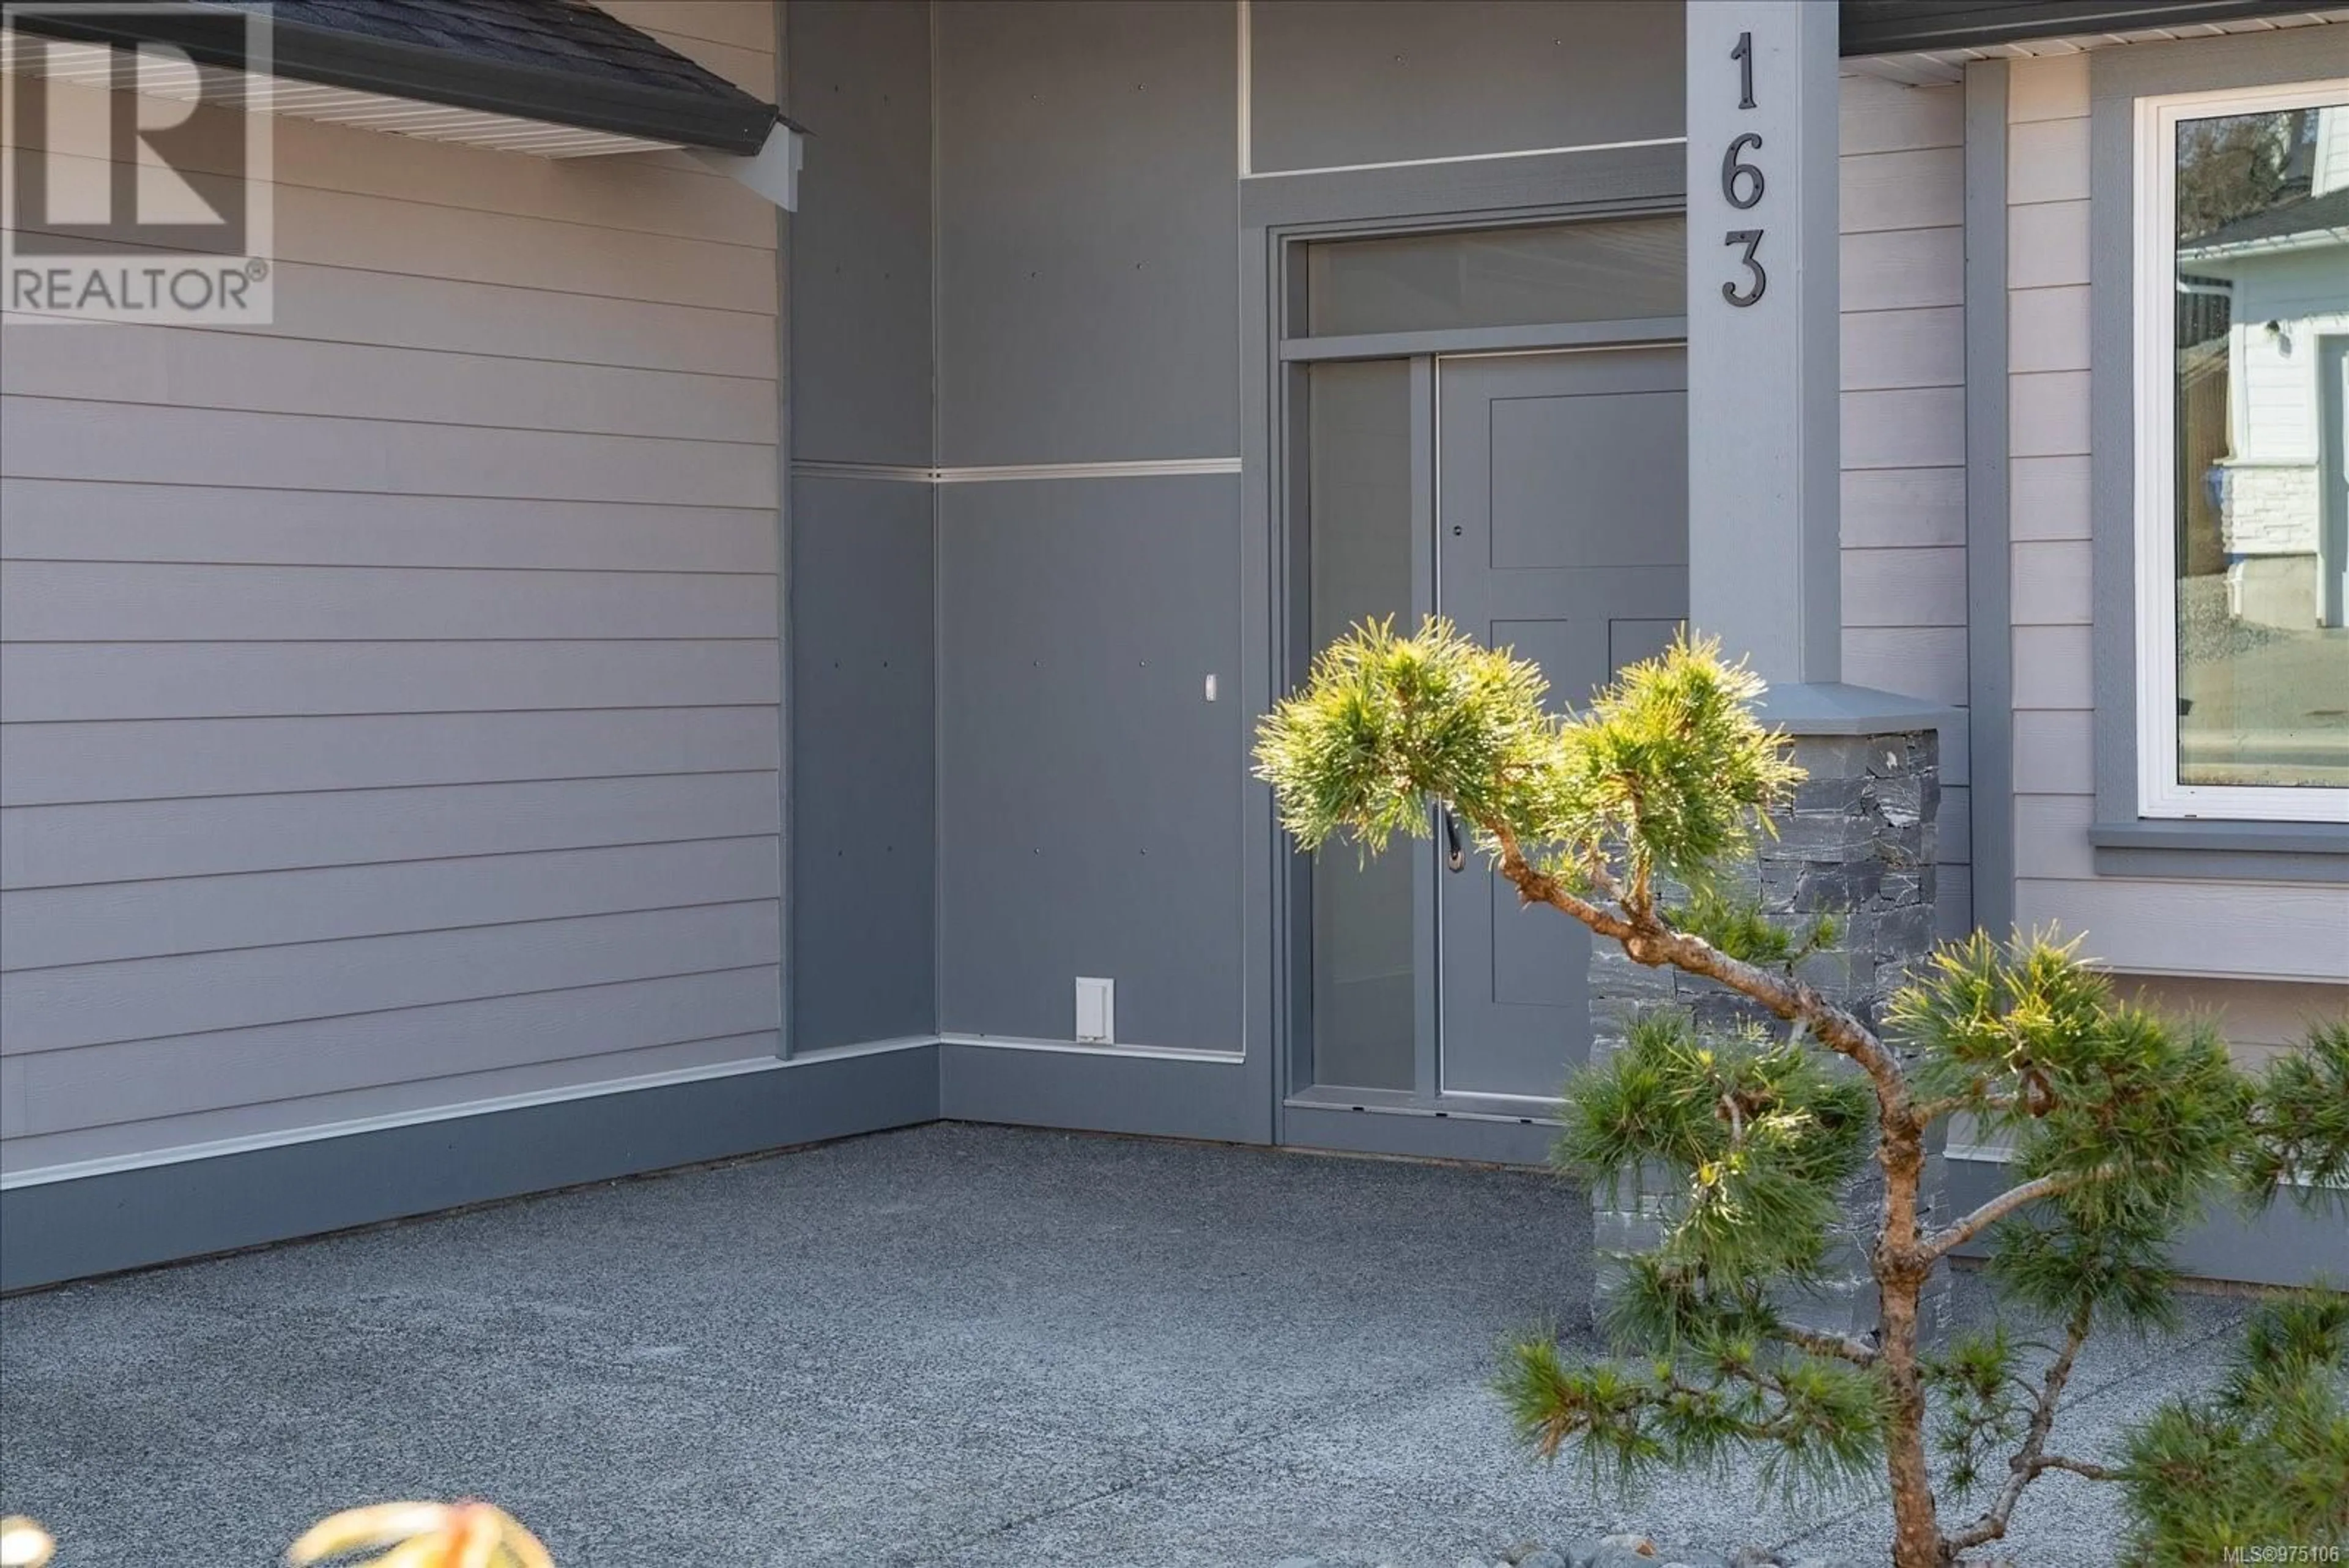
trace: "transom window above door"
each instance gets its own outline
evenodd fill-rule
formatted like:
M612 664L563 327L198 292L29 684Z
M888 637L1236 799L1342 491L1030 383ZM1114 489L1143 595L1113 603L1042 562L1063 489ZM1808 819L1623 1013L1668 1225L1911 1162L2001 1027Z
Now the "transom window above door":
M1320 337L1676 317L1685 311L1686 225L1683 215L1672 214L1307 243L1304 336Z

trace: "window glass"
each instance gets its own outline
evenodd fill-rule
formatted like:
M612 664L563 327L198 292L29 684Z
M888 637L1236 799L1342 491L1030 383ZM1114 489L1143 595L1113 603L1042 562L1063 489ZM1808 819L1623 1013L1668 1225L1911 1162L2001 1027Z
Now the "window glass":
M1323 336L1678 317L1685 313L1685 220L1671 216L1316 243L1308 246L1309 334Z
M1390 618L1401 628L1412 626L1414 593L1411 375L1408 360L1315 363L1309 373L1310 641L1318 651L1362 621ZM1373 860L1336 844L1312 857L1314 1076L1319 1084L1409 1090L1415 1084L1415 983L1420 957L1415 934L1414 863L1423 858L1423 846L1404 840Z
M2178 120L2174 168L2175 449L2176 782L2181 786L2349 787L2349 551L2343 546L2349 524L2349 103Z

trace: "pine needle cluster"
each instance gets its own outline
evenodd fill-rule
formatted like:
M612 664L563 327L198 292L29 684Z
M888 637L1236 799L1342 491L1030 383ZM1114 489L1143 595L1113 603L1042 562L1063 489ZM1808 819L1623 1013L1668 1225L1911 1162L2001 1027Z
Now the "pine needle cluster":
M1398 634L1390 619L1362 623L1318 656L1307 684L1258 726L1257 775L1273 785L1284 825L1306 850L1344 836L1375 854L1398 832L1426 835L1429 800L1454 810L1492 851L1503 828L1569 878L1602 871L1640 898L1661 872L1692 887L1707 887L1720 866L1743 855L1802 775L1752 710L1763 684L1745 668L1723 662L1716 644L1681 638L1663 654L1629 668L1582 712L1553 713L1544 705L1548 684L1533 664L1464 639L1448 621L1431 617L1413 637Z
M2222 1386L2209 1397L2173 1399L2129 1436L2124 1480L2136 1522L2128 1560L2163 1568L2246 1561L2258 1549L2298 1553L2277 1560L2325 1561L2349 1549L2349 1294L2312 1293L2266 1305L2255 1315Z

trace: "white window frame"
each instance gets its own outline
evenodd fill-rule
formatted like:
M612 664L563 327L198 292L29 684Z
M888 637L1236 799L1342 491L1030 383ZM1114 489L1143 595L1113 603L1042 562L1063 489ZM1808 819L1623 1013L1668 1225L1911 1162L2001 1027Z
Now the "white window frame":
M2135 265L2135 528L2138 815L2144 817L2349 823L2349 788L2182 784L2178 779L2176 519L2175 153L2177 128L2180 120L2319 107L2349 99L2349 78L2137 99L2133 158L2137 221Z

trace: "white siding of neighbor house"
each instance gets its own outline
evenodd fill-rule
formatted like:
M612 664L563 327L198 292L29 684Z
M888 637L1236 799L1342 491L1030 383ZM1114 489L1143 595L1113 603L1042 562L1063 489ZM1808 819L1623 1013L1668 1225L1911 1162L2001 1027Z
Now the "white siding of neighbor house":
M1847 681L1963 707L1967 701L1963 257L1964 168L1962 88L1909 87L1869 77L1846 77L1841 83L1843 659ZM1966 729L1960 723L1944 734L1939 916L1945 933L1964 929L1971 921Z
M2117 970L2158 975L2338 981L2349 977L2348 897L2338 885L2294 883L2251 885L2096 876L2086 832L2093 819L2090 465L2088 56L2075 55L2010 62L2008 119L2011 530L2016 921L2026 929L2052 924L2086 935L2089 950ZM2349 986L2326 988L2335 1014L2349 1008Z
M278 322L267 329L11 325L0 362L0 1145L10 1173L772 1056L778 1044L780 944L776 213L679 153L558 162L285 119L276 122ZM774 88L774 7L719 0L609 6L764 97Z

